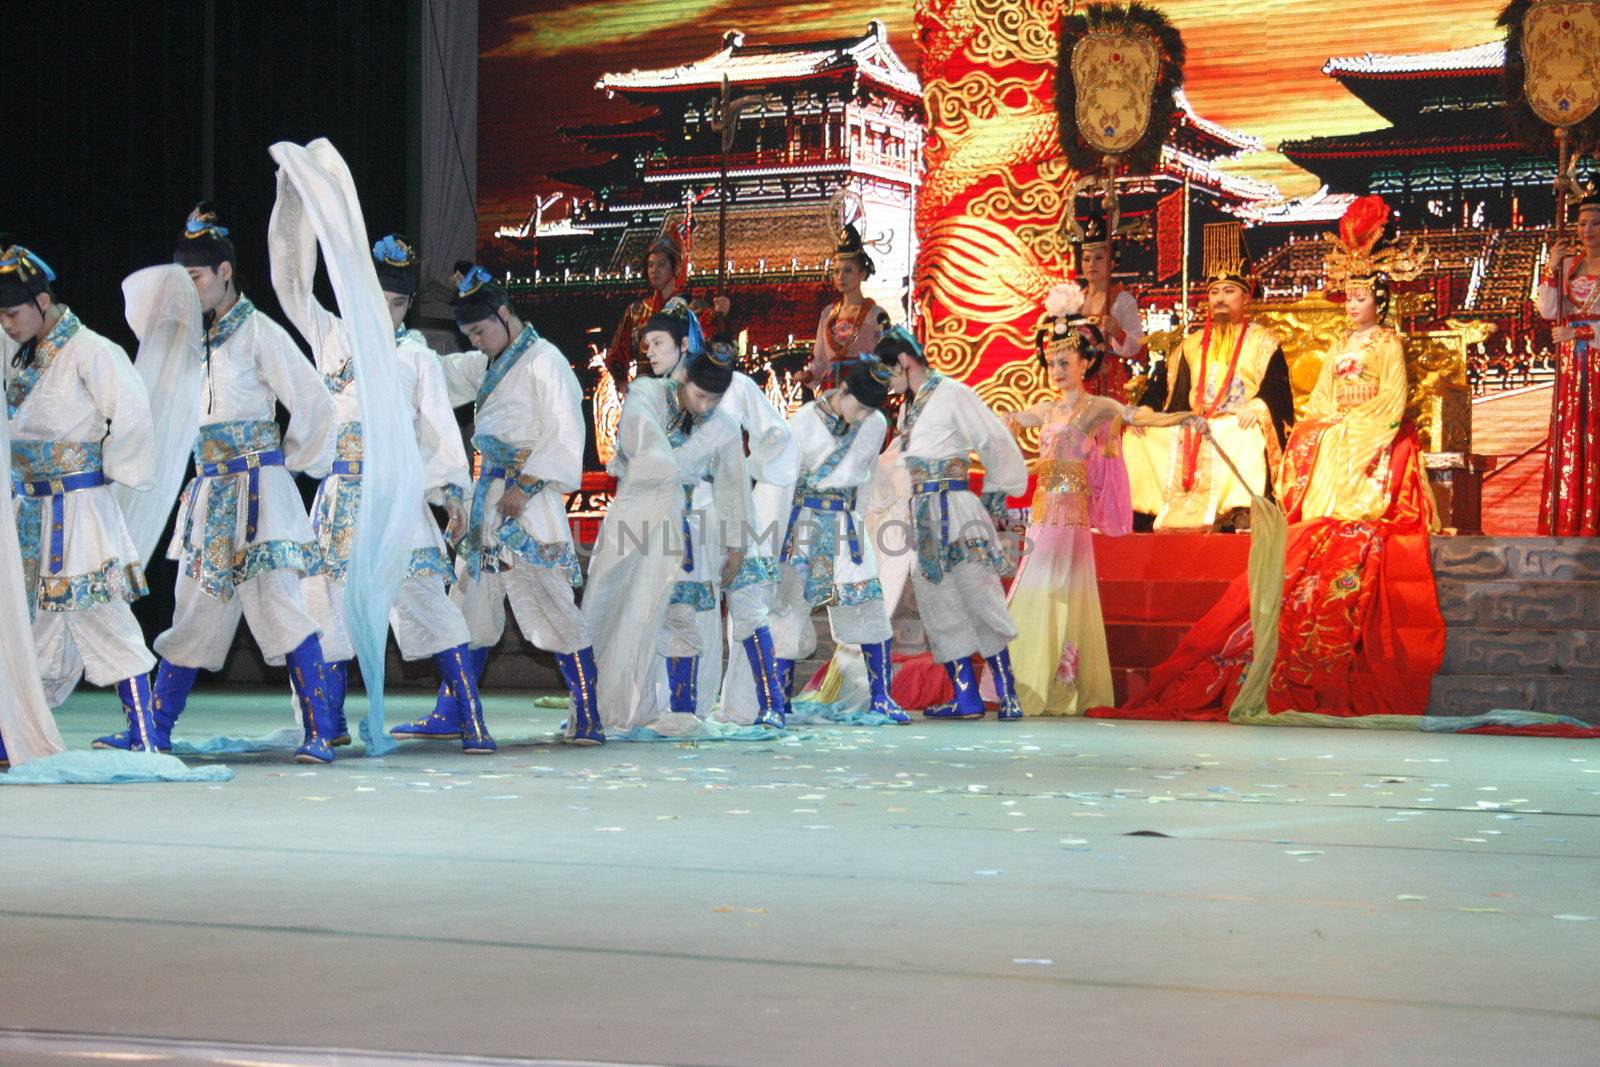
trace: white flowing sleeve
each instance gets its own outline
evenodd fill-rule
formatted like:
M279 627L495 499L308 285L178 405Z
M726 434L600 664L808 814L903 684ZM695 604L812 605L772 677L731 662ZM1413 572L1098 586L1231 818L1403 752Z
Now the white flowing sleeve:
M103 446L103 464L107 480L141 491L150 489L154 483L154 429L146 387L123 350L108 340L97 338L86 348L78 364L79 380L93 400L98 411L110 424Z
M322 377L281 328L273 324L272 328L262 329L258 354L260 377L290 414L289 426L283 440L286 467L316 479L324 478L331 469L336 428L336 413L333 400Z
M880 412L873 412L859 429L848 453L829 480L843 487L868 485L873 478L887 433L887 421ZM860 504L863 508L866 502L860 499Z
M449 403L453 408L474 402L487 374L489 359L482 353L475 350L461 352L440 354L438 358L447 392Z
M28 635L31 626L28 585L24 574L16 525L11 520L14 490L8 477L3 492L6 521L0 523L0 627L12 637L0 643L0 737L11 763L17 767L32 759L65 751L65 746L49 708L41 680L33 642L14 635ZM0 454L10 456L9 420L0 419Z
M429 349L414 354L416 377L413 400L417 418L418 444L423 463L425 492L429 501L436 505L443 505L452 487L463 496L471 491L470 470L461 437L448 396L441 367Z
M548 342L541 341L534 343L546 349L543 353L530 352L524 359L539 358L538 364L531 369L533 422L536 428L530 445L531 453L521 472L524 477L543 480L562 494L575 492L581 485L586 432L582 411L582 393L576 377L565 358Z
M724 548L742 550L747 547L754 517L754 504L743 445L736 432L727 436L712 466L714 512L721 526L720 546ZM713 424L725 417L719 411L696 434L710 430Z
M1011 433L975 393L968 389L957 389L952 410L957 422L984 466L983 491L987 494L1003 492L1008 497L1018 496L1025 491L1027 483L1027 468L1022 454Z
M739 420L749 437L749 472L755 480L779 487L792 486L798 476L799 457L794 435L783 416L754 381L742 373L735 375L732 390L738 394L729 398L735 400Z
M1108 312L1118 328L1108 340L1114 353L1123 358L1130 358L1138 354L1143 345L1144 332L1137 302L1132 294L1123 289Z
M1556 286L1540 284L1537 291L1537 311L1542 318L1553 321L1560 317L1560 288Z
M310 345L319 370L324 376L337 373L348 354L339 334L341 327L339 318L320 305L312 290L318 254L317 238L298 191L281 168L277 173L278 192L269 221L268 241L271 282L284 314Z

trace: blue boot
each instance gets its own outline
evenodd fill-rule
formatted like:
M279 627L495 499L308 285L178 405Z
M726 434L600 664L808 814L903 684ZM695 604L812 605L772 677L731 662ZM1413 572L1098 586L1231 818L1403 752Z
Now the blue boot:
M460 710L450 679L450 673L441 668L441 681L435 707L431 712L416 721L391 727L389 734L397 739L455 739L461 737ZM475 688L481 678L489 653L489 648L468 649L467 656Z
M698 656L692 657L669 657L666 662L670 689L669 706L671 712L693 715L697 712L697 686Z
M154 740L158 751L167 752L171 747L171 733L178 719L186 708L186 701L199 673L197 668L183 667L162 659L158 665L152 691L153 699Z
M571 654L557 654L556 659L571 697L571 711L566 724L564 739L567 743L577 745L599 745L605 743L605 736L597 710L597 676L592 646L587 646Z
M3 739L0 739L0 769L9 768L10 762L4 746Z
M951 702L927 708L922 713L924 717L938 719L976 719L984 716L984 709L970 659L958 660L942 664L955 690L955 699Z
M328 686L328 702L331 721L331 745L335 747L347 746L351 744L351 737L344 710L350 661L330 661L326 665L326 679Z
M777 672L770 629L766 626L760 626L743 643L755 682L759 709L753 724L778 729L785 728L785 704L782 687Z
M792 698L793 680L796 664L795 660L778 657L775 660L775 668L780 692L783 698L783 709L785 717L792 712Z
M299 708L304 740L295 753L295 761L305 763L330 763L335 759L331 742L331 720L328 699L327 671L318 636L313 634L287 655L286 659Z
M1008 649L1004 649L987 660L994 678L998 702L998 718L1003 721L1020 719L1024 716L1018 697Z
M436 654L435 661L443 678L448 682L458 709L457 735L461 738L463 751L469 754L487 754L496 751L497 745L487 731L477 685L476 659L466 645L461 645Z
M910 724L911 716L897 705L890 694L892 674L891 642L886 640L878 643L861 645L868 670L871 695L870 710L885 716L897 724Z
M154 704L150 681L147 675L139 674L117 683L116 689L125 711L128 726L126 730L97 739L93 744L93 748L151 752L157 751L155 735Z

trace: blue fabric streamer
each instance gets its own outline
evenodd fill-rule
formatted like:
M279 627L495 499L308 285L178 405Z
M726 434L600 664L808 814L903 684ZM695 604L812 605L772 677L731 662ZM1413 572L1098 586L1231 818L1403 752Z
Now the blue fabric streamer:
M302 742L303 734L301 728L292 726L282 728L267 734L248 738L219 735L197 741L173 738L171 751L176 755L191 756L235 755L287 751L294 751Z
M115 784L149 782L224 782L234 778L233 770L219 765L191 768L174 756L158 753L97 750L93 751L70 751L33 759L0 775L0 785L101 784Z
M714 727L707 725L704 731L686 735L666 735L657 733L646 726L638 726L624 733L607 732L607 741L639 742L724 741L774 741L780 739L792 739L797 735L781 733L765 727L751 726L739 726L718 723Z
M791 711L785 716L789 726L828 723L852 726L891 726L897 724L886 715L866 709L855 707L845 701L829 703L797 699L791 702Z
M1486 726L1519 727L1550 725L1564 725L1591 730L1596 724L1568 716L1509 709L1497 709L1477 716L1423 716L1420 728L1421 732L1455 733Z
M398 745L384 730L384 678L389 612L410 560L409 523L389 519L411 514L423 506L422 464L408 404L400 392L394 333L366 241L366 227L348 167L330 143L320 138L303 148L286 142L274 145L270 151L299 193L319 242L337 300L357 386L363 428L364 464L356 532L346 574L345 603L348 631L360 665L370 709L358 729L369 757L384 756Z

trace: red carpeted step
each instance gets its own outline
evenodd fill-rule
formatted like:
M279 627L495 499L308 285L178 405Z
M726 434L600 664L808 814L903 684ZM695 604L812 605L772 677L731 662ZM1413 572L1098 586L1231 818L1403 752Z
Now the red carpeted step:
M1187 623L1197 620L1219 599L1230 583L1226 580L1167 581L1163 580L1144 581L1108 579L1101 577L1099 584L1103 617L1109 623L1117 621L1177 621Z
M1109 659L1113 667L1151 667L1161 662L1174 650L1190 628L1190 621L1155 622L1146 621L1130 622L1106 621L1106 630Z
M1114 667L1112 673L1116 706L1122 706L1143 696L1148 686L1149 670L1142 668L1134 668Z
M1143 533L1117 537L1095 536L1096 569L1099 580L1192 580L1227 581L1246 570L1250 537L1232 534L1192 533Z

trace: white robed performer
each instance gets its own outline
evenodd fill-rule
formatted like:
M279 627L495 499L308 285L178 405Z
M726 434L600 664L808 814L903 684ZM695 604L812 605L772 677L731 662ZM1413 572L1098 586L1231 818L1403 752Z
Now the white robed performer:
M1008 612L1000 578L1011 566L1000 532L1006 520L1005 500L1026 490L1027 470L1020 450L1008 430L972 389L931 369L920 346L903 327L890 328L875 350L878 359L894 370L889 391L908 395L899 417L902 450L912 489L912 526L916 563L911 575L920 615L935 661L941 663L955 690L955 700L923 711L930 718L978 718L985 714L971 660L974 653L986 658L997 680L1000 719L1020 718L1007 647L1017 633ZM974 452L984 466L982 499L971 491L969 477Z
M151 752L157 749L148 674L154 662L129 604L147 591L142 559L127 531L110 483L145 491L151 484L153 431L147 393L127 356L117 345L83 325L68 306L54 302L52 270L30 250L13 245L0 249L0 359L4 360L13 511L29 625L7 633L32 637L5 642L36 657L38 675L48 689L70 689L81 669L93 685L116 686L128 727L96 745ZM19 734L18 760L60 747L52 722L25 716L32 698L25 671L17 669L19 713L12 721Z
M717 407L732 383L732 352L716 345L692 362L684 382L665 377L635 379L619 421L617 452L612 468L619 486L599 531L583 608L598 642L600 704L607 729L625 735L643 726L661 735L682 736L714 729L702 720L712 709L720 676L720 621L717 609L719 585L738 569L750 507L750 490L739 424Z
M892 628L878 571L877 549L864 520L865 497L887 434L887 422L881 411L893 373L874 357L843 369L841 384L801 407L790 420L800 453L801 476L793 495L782 554L782 578L772 623L781 681L787 699L796 660L810 656L817 642L811 611L826 606L834 641L860 646L866 664L870 691L864 709L902 724L911 719L890 697Z
M419 455L426 502L419 500L404 534L405 570L389 619L403 659L434 659L444 680L465 694L462 737L465 752L493 751L484 731L476 682L469 669L468 630L459 608L447 595L446 582L455 578L442 536L427 502L447 509L451 538L465 532L465 499L472 482L438 359L420 335L403 326L417 287L417 255L404 238L390 234L376 244L372 258L393 332L395 381ZM355 655L345 620L346 578L366 471L361 402L348 338L340 318L322 307L311 290L317 243L296 191L280 171L279 196L269 229L273 284L286 315L309 342L337 409L338 433L332 474L322 483L312 510L323 559L322 573L306 580L307 605L323 627L323 646L328 662L336 745L350 742L343 707L349 660Z
M169 555L180 562L173 622L153 646L161 659L153 690L157 747L169 748L171 729L182 712L199 670L222 668L242 616L268 662L288 662L306 737L294 757L301 762L330 762L333 758L319 626L305 608L300 580L318 567L320 555L291 470L321 478L330 469L335 410L321 379L285 331L238 292L234 246L208 204L193 210L175 248L175 261L187 270L206 318L198 420L194 440L195 477L185 490ZM290 410L289 430L280 438L275 411L280 402Z
M726 722L781 726L785 709L769 620L778 580L778 557L798 467L798 452L788 422L751 378L736 370L717 408L740 425L747 442L746 470L754 480L750 530L745 533L740 563L720 590L728 613L728 662L716 717ZM687 380L689 366L706 348L698 319L685 301L674 297L641 329L641 342L654 374L680 382Z
M474 446L482 463L471 497L466 533L458 545L460 583L455 592L470 633L470 676L475 685L504 631L507 599L523 634L535 645L554 654L573 702L564 737L571 744L595 745L606 740L596 709L596 668L590 630L573 592L583 580L565 509L565 495L580 488L586 435L580 386L564 354L515 315L504 290L481 266L458 261L455 271L457 290L452 306L458 326L476 350L439 356L451 404L474 403ZM418 721L390 731L401 738L463 737L480 726L466 721L471 706L456 694Z

